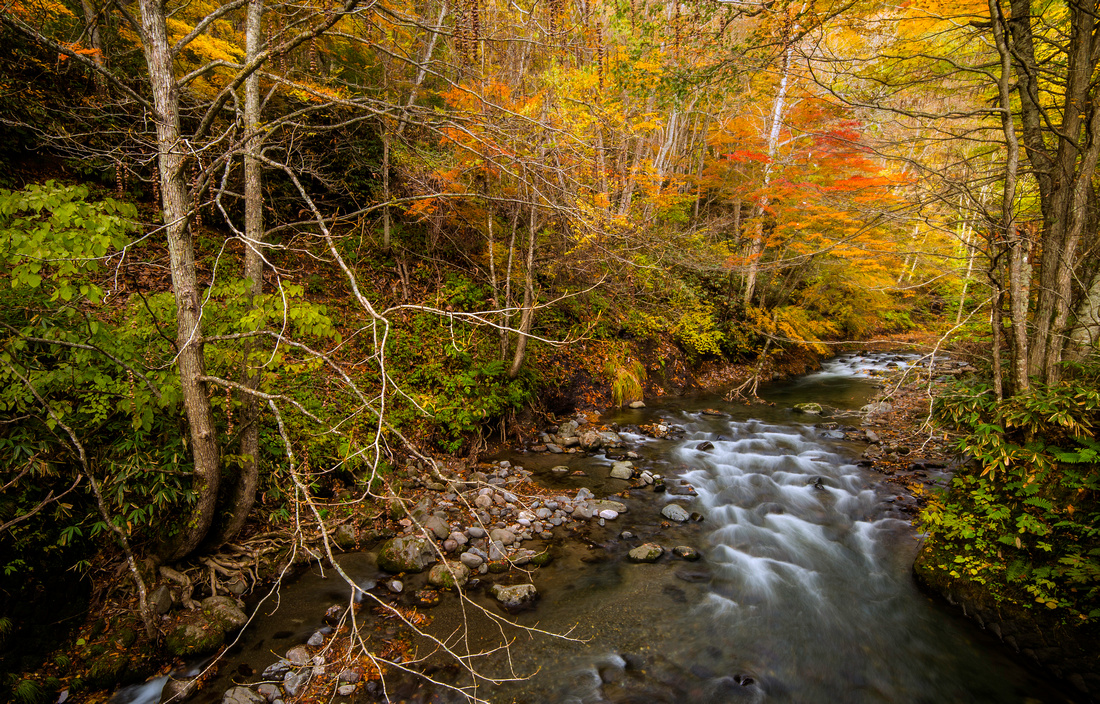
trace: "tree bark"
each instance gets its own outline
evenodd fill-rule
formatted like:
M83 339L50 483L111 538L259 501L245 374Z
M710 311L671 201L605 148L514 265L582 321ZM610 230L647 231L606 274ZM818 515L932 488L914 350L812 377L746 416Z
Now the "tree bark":
M264 264L262 250L264 239L262 165L258 157L262 149L263 141L260 125L260 95L259 72L255 72L246 79L243 106L243 119L245 134L244 176L245 242L243 273L247 286L247 306L252 307L263 293L263 274ZM259 478L260 401L256 396L240 390L236 396L241 409L239 451L239 471L229 504L228 517L217 533L216 543L223 543L235 537L244 525L254 504ZM259 52L262 41L262 21L265 0L249 0L246 24L246 60L251 61ZM259 389L261 380L261 369L252 366L252 356L259 346L255 341L259 338L248 338L243 347L242 385L251 390Z
M186 146L181 137L178 88L174 76L163 4L157 0L139 0L145 59L148 69L154 104L158 147L158 173L173 290L177 311L177 358L183 399L188 423L193 466L192 487L196 494L196 503L164 556L166 561L178 560L193 551L204 539L213 519L220 478L218 443L205 383L200 380L205 374L204 349L199 289L194 262L192 236L189 228L190 200L183 170L186 159Z

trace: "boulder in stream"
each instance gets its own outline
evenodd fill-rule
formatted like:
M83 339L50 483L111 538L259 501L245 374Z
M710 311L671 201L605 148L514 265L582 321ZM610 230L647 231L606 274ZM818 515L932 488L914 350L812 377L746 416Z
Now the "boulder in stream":
M535 586L529 583L509 586L497 584L490 589L490 593L507 611L517 611L532 606L539 596Z
M664 548L658 544L654 543L646 543L629 551L628 556L631 561L639 563L652 563L657 561L664 553Z
M671 503L663 507L661 511L661 515L668 519L681 523L686 522L690 517L690 513L679 504Z
M378 566L388 571L396 573L403 572L421 572L429 565L435 562L435 553L432 546L425 537L417 535L409 535L391 539L383 545L378 554Z
M822 411L822 408L820 404L812 402L810 402L795 404L794 410L801 413L809 415L821 415Z
M471 573L470 568L462 562L445 562L433 566L428 577L428 582L432 585L446 589L452 589L464 586L469 580Z

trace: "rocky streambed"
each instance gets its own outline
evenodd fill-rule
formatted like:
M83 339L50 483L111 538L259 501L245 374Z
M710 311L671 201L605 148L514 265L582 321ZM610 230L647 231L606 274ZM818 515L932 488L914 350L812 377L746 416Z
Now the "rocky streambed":
M354 588L329 566L316 568L280 593L278 609L262 603L252 624L196 696L195 701L470 701L586 702L609 701L803 702L1064 701L1045 683L1034 679L979 631L928 600L913 586L910 567L919 542L908 520L928 488L948 476L933 458L890 420L903 401L897 395L868 408L883 384L877 375L912 365L914 357L847 357L829 362L821 372L764 391L771 404L749 407L706 397L665 400L659 407L625 409L602 419L577 417L552 428L533 445L477 467L455 469L446 483L424 481L426 491L400 509L395 534L368 552L343 555L338 561Z

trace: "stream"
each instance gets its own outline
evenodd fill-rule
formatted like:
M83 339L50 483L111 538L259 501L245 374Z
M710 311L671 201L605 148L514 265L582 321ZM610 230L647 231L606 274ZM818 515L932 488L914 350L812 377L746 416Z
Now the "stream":
M586 704L598 702L923 703L982 702L1001 704L1072 701L1057 686L1022 667L994 638L917 589L910 570L920 539L871 472L854 464L863 446L823 426L829 420L795 413L790 406L807 400L842 409L858 409L877 392L872 370L912 363L914 357L892 356L843 356L827 362L822 370L760 391L774 406L731 405L714 396L659 399L642 409L617 411L602 420L617 423L639 457L635 465L666 476L668 494L638 488L626 494L627 513L601 527L594 522L586 539L556 544L553 563L512 581L533 581L542 597L535 608L514 617L520 626L569 635L569 639L501 626L477 608L502 613L483 588L469 589L470 605L449 594L429 614L433 620L429 630L459 648L499 650L476 661L480 674L518 681L479 685L475 695L491 702ZM347 602L349 590L331 570L313 570L283 589L277 611L266 605L214 680L192 701L217 702L232 679L250 682L281 653L310 637L328 605ZM534 472L539 481L565 495L586 485L600 497L625 490L629 483L608 477L611 461L602 455L502 455ZM386 683L392 701L464 701L463 696L439 686L400 681ZM356 580L385 580L367 553L345 555L341 564ZM628 550L648 541L662 544L667 553L654 564L634 564L625 558ZM628 430L653 421L684 428L676 440L654 440ZM670 525L658 512L670 500L701 514L704 520ZM469 687L469 675L440 658L434 678ZM692 563L669 554L678 544L697 548L704 558ZM563 463L588 475L559 477L548 470ZM361 691L333 701L378 701L378 694Z

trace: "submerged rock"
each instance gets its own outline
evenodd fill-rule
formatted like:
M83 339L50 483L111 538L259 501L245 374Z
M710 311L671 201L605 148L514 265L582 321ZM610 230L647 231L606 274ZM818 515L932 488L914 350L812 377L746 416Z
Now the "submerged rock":
M650 563L655 562L664 554L664 548L658 544L654 543L646 543L629 551L628 556L631 561L639 563Z

